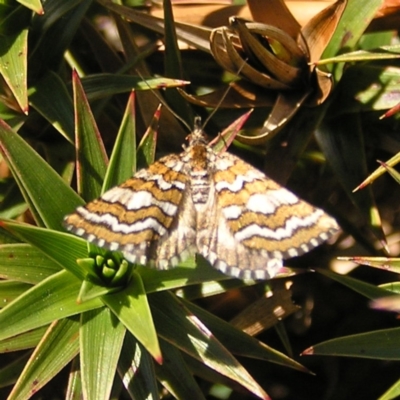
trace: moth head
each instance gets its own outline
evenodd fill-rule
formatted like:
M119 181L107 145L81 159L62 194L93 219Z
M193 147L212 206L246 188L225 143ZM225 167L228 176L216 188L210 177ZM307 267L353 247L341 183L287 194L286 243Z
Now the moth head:
M189 144L189 146L201 145L205 145L209 142L207 136L204 131L201 122L201 117L197 116L194 119L194 128L193 130L186 138Z

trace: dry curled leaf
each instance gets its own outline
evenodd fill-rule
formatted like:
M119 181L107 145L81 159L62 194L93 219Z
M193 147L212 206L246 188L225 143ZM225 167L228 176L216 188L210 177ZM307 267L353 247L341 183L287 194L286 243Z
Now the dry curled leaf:
M314 106L323 103L333 88L331 75L317 68L314 63L318 60L333 34L346 4L344 0L337 1L313 17L303 29L290 13L283 1L279 0L264 2L248 0L248 5L255 21L248 21L241 18L231 17L229 26L215 27L210 36L210 49L216 61L225 69L240 76L251 84L246 89L247 94L241 101L239 92L235 93L236 107L248 107L249 92L253 92L253 98L258 98L258 93L268 90L270 96L275 96L275 105L260 131L253 137L238 135L238 140L248 144L260 144L271 138L297 111L304 104ZM196 103L211 106L207 101L214 97L209 94L205 97L197 96ZM252 102L252 107L260 107L266 104ZM228 106L227 102L221 106Z

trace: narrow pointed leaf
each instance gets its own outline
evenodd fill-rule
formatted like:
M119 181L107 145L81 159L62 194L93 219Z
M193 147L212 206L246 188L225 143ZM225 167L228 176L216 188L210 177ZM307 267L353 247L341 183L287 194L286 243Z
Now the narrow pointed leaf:
M362 189L371 183L386 172L386 169L382 166L380 166L371 174L359 185L353 190L355 191L361 189ZM395 166L396 164L400 162L400 153L396 153L392 158L385 162L385 164L391 167Z
M180 287L187 287L189 284L192 285L200 284L209 281L226 281L230 279L225 275L213 268L204 260L196 260L192 257L183 262L178 266L169 270L158 271L147 267L138 266L137 269L143 281L145 288L147 294L156 291L161 291L179 288ZM236 280L242 287L243 281Z
M31 356L13 389L8 399L10 400L30 398L31 394L37 391L49 381L77 355L79 351L79 343L78 336L79 322L77 318L68 318L60 321L56 321L51 325Z
M0 367L0 388L6 387L11 385L15 383L20 375L31 353L27 352L21 356L16 358L11 362L4 366Z
M355 65L347 69L345 74L341 80L340 86L345 89L345 93L341 93L333 104L332 110L332 114L344 114L348 115L351 113L362 111L370 112L372 110L385 110L394 106L400 101L400 97L399 93L400 89L400 68L390 66L375 64L363 64Z
M317 269L317 273L318 272L348 287L358 293L359 293L367 298L372 299L389 296L393 294L393 292L384 289L368 283L343 275L336 274L330 271L321 269Z
M84 18L88 9L92 4L92 0L80 0L82 1L73 0L66 2L62 0L53 0L50 2L46 2L46 11L43 16L35 19L35 30L41 33L40 41L38 42L33 50L29 59L31 65L44 65L47 69L58 70L61 62Z
M396 312L398 313L400 310L400 295L390 295L390 296L379 298L372 301L370 305L372 309L380 310ZM386 285L384 286L379 286L389 290L393 291L393 288Z
M305 367L291 359L282 353L268 346L251 336L236 328L232 325L195 305L186 301L182 300L183 304L200 319L227 348L233 353L243 356L257 358L300 370L306 371Z
M47 227L58 230L62 229L62 221L64 216L71 211L71 205L77 206L83 203L79 197L51 167L16 133L11 130L9 126L0 120L0 152L7 163L17 181L26 200Z
M6 281L0 280L0 308L4 307L15 299L22 294L32 286L28 283L12 281L10 280Z
M178 399L205 400L204 396L193 376L186 364L182 355L178 349L162 339L160 342L164 361L162 365L155 365L157 376L158 379L166 389Z
M129 99L114 147L111 155L109 164L103 184L102 190L103 194L107 190L123 182L131 177L136 167L136 153L135 102L135 93L131 92Z
M28 208L28 204L26 203L18 186L16 182L12 179L6 179L2 185L0 180L0 190L2 190L2 199L0 203L0 218L9 218L11 219L16 218L23 214Z
M41 115L71 143L74 143L74 129L73 108L72 99L63 81L54 72L50 71L29 90L29 102Z
M48 258L42 253L29 244L21 244L10 244L0 245L0 278L35 284L60 270L60 266Z
M383 4L383 0L365 0L361 8L358 0L347 0L347 3L340 20L330 41L323 53L322 58L328 58L336 55L344 48L351 49L355 47L361 36L365 31L372 19L376 14L379 8ZM337 81L340 79L343 69L343 63L335 67L335 77Z
M37 210L34 203L30 198L28 192L25 190L23 182L17 175L13 174L14 179L18 186L21 193L24 198L33 219L38 226L46 226L46 223L42 218L40 214L39 210Z
M218 153L226 151L237 135L240 130L243 126L249 117L252 112L252 109L236 120L222 132L218 137L216 143L210 142L214 151Z
M122 380L124 385L132 399L159 399L159 392L154 367L154 362L151 356L135 337L128 332L125 336L123 347L118 365L118 372Z
M137 76L101 73L100 74L90 75L82 78L82 84L87 97L90 100L95 100L121 93L126 93L135 90L153 90L178 87L189 84L189 82L179 79L173 79L164 77L156 78L149 77L144 78Z
M46 332L49 326L44 326L39 328L28 331L19 335L6 339L0 341L0 353L4 353L8 352L19 351L33 348L39 343L43 336Z
M13 221L0 221L0 226L3 226L17 236L28 242L44 253L47 257L59 264L59 266L66 269L75 275L79 279L83 280L87 273L77 264L76 260L87 257L87 242L81 238L68 234L35 227L31 225L17 223Z
M68 385L65 397L65 400L71 400L82 399L83 397L82 383L80 369L80 364L79 357L75 357L70 365L70 372L68 381Z
M241 365L232 355L212 334L204 325L169 293L163 292L152 294L149 298L152 309L153 316L160 336L164 339L221 374L230 378L237 382L259 397L264 398L269 398L261 388Z
M77 302L80 303L88 301L95 298L98 298L107 294L115 292L116 290L117 289L113 288L102 286L95 284L89 280L84 280L81 287L77 298Z
M116 23L123 48L127 58L130 59L138 59L138 64L136 70L144 76L150 75L148 69L145 63L141 61L143 56L143 52L136 44L136 39L129 24L123 19L117 18ZM150 124L154 116L154 111L158 106L160 102L157 97L161 96L161 92L156 98L155 94L147 90L148 91L138 91L136 94L136 99L138 114L147 128ZM162 119L163 123L161 127L166 126L165 127L162 137L165 143L169 146L177 140L180 142L186 133L174 115L165 107L162 114Z
M14 235L13 235L8 231L1 225L1 218L0 220L0 240L2 243L3 244L16 244L20 242L20 240Z
M371 257L358 256L354 257L340 257L337 259L347 261L352 261L360 265L365 265L384 270L393 272L399 274L400 272L400 258L378 257Z
M40 0L17 0L19 3L25 6L33 11L38 14L41 15L45 12L44 11Z
M23 7L19 6L5 18L1 21L2 27L2 38L0 42L0 73L9 87L22 111L27 114L28 110L27 79L28 38L28 31L27 26L29 22L30 11ZM8 35L3 32L8 30Z
M93 115L81 83L76 72L73 72L73 79L74 99L75 119L77 158L77 170L78 192L87 201L94 199L100 195L102 183L106 172L106 168L108 161L105 149Z
M387 329L369 332L361 334L347 336L320 343L306 350L302 355L325 355L344 356L386 360L400 360L400 349L398 345L400 338L400 328Z
M364 149L363 136L360 119L358 114L353 114L334 118L336 119L322 123L316 133L316 137L323 151L350 199L357 207L364 221L368 222L374 233L384 244L386 239L382 229L382 224L371 189L353 194L353 189L366 175L366 157Z
M392 293L398 295L400 294L400 282L396 282L391 282L379 285L379 287L384 289L390 292L394 292ZM394 297L396 296L391 296Z
M89 399L108 400L110 397L111 390L125 334L125 328L111 312L108 308L104 308L85 312L81 316L80 335L81 368L83 389L85 398Z
M154 114L153 119L151 123L146 132L142 138L138 146L137 153L137 167L142 168L147 167L154 162L155 156L157 137L157 132L158 124L160 116L161 108L161 104Z
M400 175L394 168L387 165L386 163L380 162L380 163L388 172L399 185L400 183Z
M173 12L171 2L170 0L163 0L164 16L164 21L165 25L164 29L165 43L166 48L165 55L165 70L168 76L183 78L183 72L182 61L177 39L176 32L175 22L173 16Z
M176 27L173 14L172 6L170 0L163 0L164 20L165 24L164 35L165 52L164 55L165 75L169 77L184 79L185 75L182 63L182 59L178 42L176 31ZM180 96L177 90L170 90L165 93L165 98L172 109L190 126L191 126L194 119L193 111L190 106L182 96Z
M315 65L322 65L331 63L352 62L357 62L383 60L387 60L396 59L400 58L400 48L397 44L397 46L384 46L380 47L373 51L365 50L359 50L342 54L331 58L327 58L319 60Z
M136 338L157 361L161 363L162 357L152 316L141 278L137 273L133 273L131 280L128 286L122 291L107 295L102 297L102 301L112 310L119 320Z
M101 307L104 304L99 300L95 299L81 304L77 304L76 299L80 286L80 281L67 271L62 271L55 274L36 285L0 311L0 324L2 328L0 332L0 340L5 339L42 326L57 320L89 310Z
M400 395L400 380L399 380L394 384L381 396L380 396L378 400L390 400L398 398Z

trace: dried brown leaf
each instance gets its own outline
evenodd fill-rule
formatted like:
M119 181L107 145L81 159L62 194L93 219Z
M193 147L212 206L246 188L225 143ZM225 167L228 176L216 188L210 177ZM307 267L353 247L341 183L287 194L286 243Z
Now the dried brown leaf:
M256 301L252 303L230 321L234 326L252 336L254 336L267 329L273 326L283 319L299 310L299 307L294 304L291 295L291 290L286 287L287 282L276 280L273 285L274 287L272 293L268 292Z
M270 0L266 1L254 0L248 0L247 2L251 12L254 21L276 26L284 31L294 39L296 40L300 32L300 25L289 10L283 0Z
M219 26L226 25L230 16L237 16L249 20L253 19L251 12L248 6L223 5L221 1L204 4L201 2L188 0L182 3L173 2L173 7L174 17L176 21L184 22L189 24L200 25L215 28ZM328 5L334 2L333 0L316 1L314 0L286 0L285 4L300 25L304 26L312 17L318 13ZM163 9L160 7L152 7L151 14L156 17L163 18ZM274 14L272 13L271 19L275 21ZM270 3L264 0L264 3Z
M278 133L280 129L286 122L292 118L299 108L306 100L310 92L295 92L282 92L279 94L271 112L265 122L263 127L259 130L257 135L251 136L246 136L239 133L235 138L242 143L250 145L258 145L265 144L266 141L269 140Z
M310 53L310 62L312 63L318 61L336 29L338 23L346 5L346 0L340 0L326 8L312 18L302 30L302 33L308 45Z
M258 85L268 89L283 90L288 90L290 87L268 75L252 67L241 55L234 44L235 37L227 28L223 27L213 31L210 38L211 46L211 50L214 57L219 64L229 71L235 74L240 70L241 75L242 75L250 81L254 82Z
M103 6L129 20L158 33L164 34L164 28L165 26L163 18L158 18L130 8L113 3L109 0L98 0ZM175 22L176 32L177 37L182 40L198 49L209 53L210 49L209 36L210 38L211 29L203 26L198 26L177 22Z
M307 101L307 106L316 106L322 104L326 99L331 92L333 87L333 81L332 74L322 71L317 68L316 67L314 76L318 83L315 86L315 90Z
M212 31L210 37L210 49L213 56L217 63L225 69L230 72L235 73L238 69L237 64L243 64L244 60L237 52L232 44L230 38L235 39L234 38L230 31L225 27L221 27ZM230 51L231 54L228 54L226 42L233 48Z
M248 30L251 30L252 33L262 35L275 40L282 44L286 49L291 58L296 60L300 60L304 59L305 53L299 48L298 43L285 32L278 28L277 27L256 22L248 22L245 24Z
M245 23L239 19L232 19L232 26L239 34L243 46L247 54L253 54L262 65L268 71L278 80L285 84L292 86L296 84L301 79L303 72L301 68L294 67L282 61L277 57L258 40L255 37L248 29ZM284 36L284 32L282 30L280 35ZM283 43L284 47L285 43Z

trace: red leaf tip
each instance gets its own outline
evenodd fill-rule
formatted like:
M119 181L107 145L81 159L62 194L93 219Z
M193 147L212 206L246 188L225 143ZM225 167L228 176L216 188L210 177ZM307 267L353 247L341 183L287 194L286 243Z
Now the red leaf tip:
M78 73L76 69L74 68L72 71L72 78L74 81L80 78Z
M155 357L155 361L160 365L164 364L163 363L163 358L161 354L159 356Z
M304 355L312 355L314 354L314 350L313 346L312 346L308 348L301 353L302 357Z

